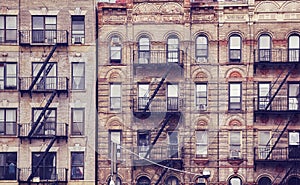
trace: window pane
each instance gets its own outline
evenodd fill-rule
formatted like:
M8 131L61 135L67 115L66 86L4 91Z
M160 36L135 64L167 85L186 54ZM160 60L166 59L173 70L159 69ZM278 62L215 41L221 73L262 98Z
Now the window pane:
M117 144L121 144L121 132L117 131L112 131L111 134L111 141Z
M268 131L260 131L259 134L259 145L264 146L266 146L268 143L270 139L270 132Z
M6 19L6 29L17 29L17 21L16 16L7 16Z
M33 18L32 16L33 25L33 29L44 29L44 17L38 17L34 16Z
M295 36L290 36L289 39L289 48L292 49L299 49L299 36L293 35Z
M231 178L230 181L230 185L241 185L241 180L238 178Z
M168 97L178 97L178 85L174 84L175 85L168 85L168 89L166 90L168 90L167 94L168 92Z
M6 30L6 40L9 41L16 41L17 39L17 30Z
M299 132L289 132L289 145L300 145L299 140Z
M73 74L72 83L72 89L84 89L85 87L85 79L84 75L85 65L84 63L72 63L72 76Z
M7 109L6 112L6 121L11 122L16 122L16 110Z
M45 17L45 24L56 24L56 17Z
M260 83L259 86L259 96L271 96L269 94L270 84L268 83L264 84Z
M119 46L111 46L111 59L121 59L121 47Z
M4 16L0 16L0 29L4 29Z
M240 49L241 47L241 38L238 36L231 36L230 39L230 49Z
M289 96L298 96L299 94L299 84L289 84Z
M230 144L238 144L239 146L240 142L240 132L230 132Z
M149 85L147 84L139 84L139 93L138 91L139 95L137 96L142 97L149 97Z
M264 35L265 36L260 36L259 41L259 49L270 49L270 44L271 40L270 36Z
M196 139L197 143L202 144L207 144L207 131L197 131L196 134Z
M230 96L240 96L241 85L239 84L230 84Z
M121 95L121 85L117 84L111 84L110 92L110 96L113 97L120 97Z

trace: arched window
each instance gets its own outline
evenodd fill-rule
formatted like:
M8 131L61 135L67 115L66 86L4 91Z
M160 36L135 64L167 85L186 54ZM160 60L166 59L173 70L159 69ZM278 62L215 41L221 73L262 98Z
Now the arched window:
M179 62L179 40L177 36L173 35L172 35L168 37L167 42L167 62L175 62L175 63Z
M138 54L139 58L138 62L141 63L149 63L150 55L150 41L148 37L144 36L139 39L138 48Z
M231 179L230 177L229 184L230 185L242 185L242 180L238 177L232 177Z
M289 35L288 46L288 58L289 56L288 61L291 62L298 62L300 61L299 58L300 42L299 35L295 34L294 34L290 36Z
M139 178L137 182L137 185L150 185L151 183L150 179L147 177L143 176Z
M196 48L195 46L196 50L195 55L197 62L201 62L206 61L206 60L208 57L208 41L207 37L203 35L199 35L196 39Z
M266 177L263 177L259 179L258 184L259 185L272 185L272 182L270 178Z
M110 45L110 62L113 63L121 63L121 53L122 49L121 40L119 36L114 36L111 38Z
M240 62L241 60L241 51L242 45L241 38L240 36L235 34L235 35L230 36L229 41L229 61L232 62Z
M178 181L177 177L173 176L171 176L167 178L165 184L168 185L179 185L179 179Z
M116 185L121 185L122 183L121 179L118 177L116 178L116 182L113 183ZM108 185L110 185L111 181L111 178L109 178Z
M300 179L297 177L293 177L288 180L288 185L299 185L300 183Z
M258 56L259 62L270 62L271 60L271 37L268 35L264 34L265 35L261 35L259 38L258 49L259 47Z

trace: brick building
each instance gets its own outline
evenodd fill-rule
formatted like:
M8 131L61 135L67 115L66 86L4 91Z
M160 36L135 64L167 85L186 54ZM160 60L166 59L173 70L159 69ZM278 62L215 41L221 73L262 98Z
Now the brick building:
M299 28L300 2L277 0L273 1L253 0L220 1L208 0L173 0L169 1L159 0L150 1L136 0L110 3L106 2L98 3L98 97L98 184L108 184L113 178L116 183L129 184L235 184L299 184L299 109L298 105L299 93L299 40L300 32ZM116 162L117 170L113 170Z
M96 108L95 104L96 94L96 77L95 10L96 5L95 1L75 0L46 1L16 0L1 0L0 5L0 133L0 184L81 184L95 184L95 136Z

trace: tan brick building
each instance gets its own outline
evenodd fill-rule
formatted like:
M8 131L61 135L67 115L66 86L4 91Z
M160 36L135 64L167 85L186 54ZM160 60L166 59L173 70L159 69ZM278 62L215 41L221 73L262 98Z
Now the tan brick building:
M299 38L300 32L299 28L300 3L296 1L267 1L241 0L231 1L197 0L191 1L185 0L157 1L129 0L112 3L102 2L98 4L98 57L99 61L98 72L98 152L98 184L109 184L112 175L115 182L125 184L231 184L235 185L246 184L299 184L299 109L298 105L299 93ZM116 162L117 170L111 170L114 165L113 157L117 158ZM118 143L116 147L111 143Z
M95 168L95 151L96 95L96 54L95 33L96 17L95 12L96 2L92 0L53 0L49 1L41 0L37 1L27 0L1 0L0 5L0 133L0 184L73 184L82 185L95 184L96 175Z

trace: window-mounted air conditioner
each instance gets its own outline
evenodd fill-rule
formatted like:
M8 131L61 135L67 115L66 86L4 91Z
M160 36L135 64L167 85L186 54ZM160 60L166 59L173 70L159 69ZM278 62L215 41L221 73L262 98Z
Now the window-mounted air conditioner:
M72 40L72 44L83 44L85 39L84 37L73 37Z
M208 107L204 104L200 104L197 106L197 110L206 110L207 108Z
M240 156L240 151L239 151L234 150L230 151L230 158L237 159L238 159L242 156Z

